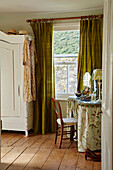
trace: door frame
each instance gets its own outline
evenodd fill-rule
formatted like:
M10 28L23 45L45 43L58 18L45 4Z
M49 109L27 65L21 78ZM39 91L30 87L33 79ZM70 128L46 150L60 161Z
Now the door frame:
M113 9L113 0L104 0L104 10L103 29L103 46L102 69L103 73L102 84L102 94L103 98L102 103L102 112L103 110L102 119L102 129L101 133L102 139L101 137L102 149L102 170L111 170L113 169L113 165L112 161L113 157L113 119L113 112L112 114L113 108Z

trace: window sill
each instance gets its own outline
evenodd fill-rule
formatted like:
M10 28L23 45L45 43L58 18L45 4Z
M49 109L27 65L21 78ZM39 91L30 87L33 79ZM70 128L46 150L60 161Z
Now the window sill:
M67 99L61 98L55 98L59 101L62 101L67 102Z
M69 97L70 96L74 96L74 94L58 94L54 97L58 100L61 101L67 101Z

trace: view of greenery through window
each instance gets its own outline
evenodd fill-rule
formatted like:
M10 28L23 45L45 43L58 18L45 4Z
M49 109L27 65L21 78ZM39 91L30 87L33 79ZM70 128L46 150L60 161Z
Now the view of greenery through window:
M78 54L79 44L79 30L74 30L76 31L55 31L54 34L54 54Z
M74 30L76 31L55 31L54 34L54 52L55 70L55 90L57 94L67 94L74 93L77 89L77 68L78 60L79 42L79 30Z

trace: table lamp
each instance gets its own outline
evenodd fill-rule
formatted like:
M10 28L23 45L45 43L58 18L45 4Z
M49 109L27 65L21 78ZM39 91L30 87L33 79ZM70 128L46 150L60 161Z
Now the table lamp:
M100 69L95 69L93 72L93 80L99 80L99 102L100 100L100 80L102 80L102 70Z

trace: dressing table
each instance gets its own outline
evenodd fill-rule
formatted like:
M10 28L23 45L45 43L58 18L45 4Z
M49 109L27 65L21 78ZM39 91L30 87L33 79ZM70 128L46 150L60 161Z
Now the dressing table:
M69 96L68 101L68 117L74 117L78 118L78 151L80 152L84 152L86 148L88 148L92 150L92 151L96 150L100 150L101 148L101 102L99 101L81 101L80 98L79 98L75 96Z

